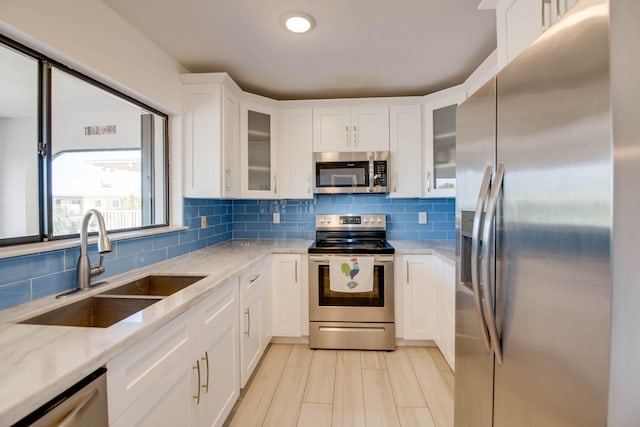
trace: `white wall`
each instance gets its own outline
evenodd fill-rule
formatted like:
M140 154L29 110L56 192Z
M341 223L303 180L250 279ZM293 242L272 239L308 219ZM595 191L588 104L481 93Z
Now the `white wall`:
M179 74L189 72L170 57L147 37L99 0L1 0L0 5L0 31L7 36L132 96L170 115L169 127L170 133L170 161L172 166L181 165L181 89ZM182 184L180 167L172 167L170 180L171 222L178 225L182 222Z
M0 120L0 194L4 195L0 199L0 238L19 237L38 234L38 170L36 148L37 135L36 118L9 118Z

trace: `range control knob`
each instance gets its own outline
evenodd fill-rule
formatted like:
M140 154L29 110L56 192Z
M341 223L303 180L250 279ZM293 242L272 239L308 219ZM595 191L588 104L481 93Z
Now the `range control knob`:
M370 220L366 217L364 217L363 222L365 224L367 224L369 221Z
M327 217L326 219L326 223L329 224L331 224L331 217Z
M319 221L320 224L324 224L325 223L325 219L321 217L320 217L318 221Z
M377 223L380 224L382 223L382 219L381 218L377 218Z

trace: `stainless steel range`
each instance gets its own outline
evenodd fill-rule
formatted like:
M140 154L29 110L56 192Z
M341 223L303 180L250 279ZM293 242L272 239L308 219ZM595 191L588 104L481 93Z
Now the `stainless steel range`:
M383 350L393 350L395 345L394 302L394 248L386 241L386 218L384 214L321 214L316 216L316 239L309 249L309 290L310 348Z

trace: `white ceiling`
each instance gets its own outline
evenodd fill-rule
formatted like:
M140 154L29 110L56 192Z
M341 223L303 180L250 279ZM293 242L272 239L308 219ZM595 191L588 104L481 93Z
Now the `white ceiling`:
M141 0L102 0L149 37L191 72L227 72L244 90L277 99L290 99L422 95L461 83L495 48L495 10L477 10L478 0ZM285 13L299 10L310 14L316 19L316 27L308 34L287 33L280 25L280 17Z

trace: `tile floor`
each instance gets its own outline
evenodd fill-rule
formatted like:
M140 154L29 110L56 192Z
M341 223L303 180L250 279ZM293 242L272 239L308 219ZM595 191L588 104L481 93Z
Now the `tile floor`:
M366 426L426 426L449 427L453 425L453 398L454 376L438 349L434 347L399 347L393 352L334 350L310 350L307 345L271 344L244 393L227 425L244 427L249 426L343 426L347 427Z

